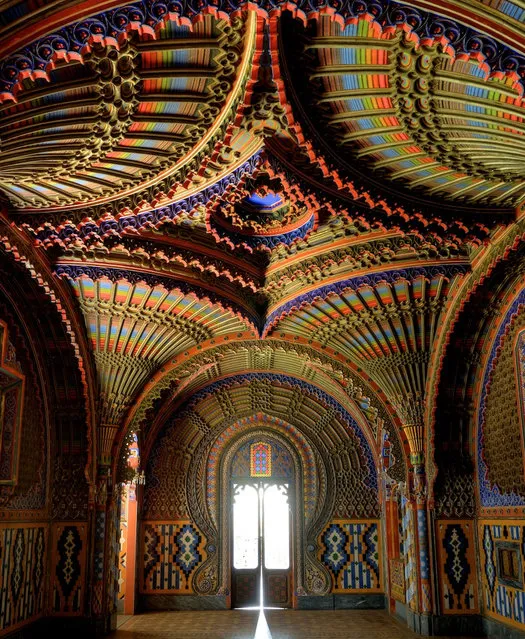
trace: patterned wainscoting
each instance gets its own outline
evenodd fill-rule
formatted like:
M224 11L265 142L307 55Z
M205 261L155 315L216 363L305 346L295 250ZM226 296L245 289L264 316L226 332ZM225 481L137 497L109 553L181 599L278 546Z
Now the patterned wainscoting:
M5 634L26 623L34 621L43 615L46 595L46 569L48 545L48 524L33 524L19 524L0 525L0 634Z
M395 558L390 560L389 564L390 572L390 596L401 603L406 603L405 573L405 565L403 559Z
M484 614L500 621L525 630L525 525L523 520L485 520L479 522L479 535L478 539L480 547L479 556L480 557L483 595Z
M52 595L51 608L52 614L58 616L77 616L82 615L84 610L86 563L87 529L87 524L83 522L55 523L52 528L52 557L51 588Z
M401 550L401 555L404 559L404 566L405 572L404 576L405 590L405 600L411 610L417 610L417 552L415 528L415 516L413 508L410 502L405 497L401 497L401 538L400 542Z
M141 535L144 561L142 569L143 578L140 585L140 592L146 594L193 594L192 580L196 569L206 558L205 546L206 542L205 538L193 523L187 520L180 521L143 521Z
M436 537L440 602L441 612L446 615L479 613L479 605L477 589L477 573L475 555L474 521L469 520L444 520L436 522Z
M379 535L379 520L363 520L359 521L338 519L329 523L320 536L318 541L319 549L319 559L329 571L332 577L332 593L350 593L358 591L379 592L384 592L382 568L382 550Z
M126 573L127 561L128 529L128 492L126 487L123 492L120 502L120 517L119 540L118 558L117 562L118 568L118 582L117 605L117 611L122 614L124 610L124 599L126 595L127 585L127 577Z

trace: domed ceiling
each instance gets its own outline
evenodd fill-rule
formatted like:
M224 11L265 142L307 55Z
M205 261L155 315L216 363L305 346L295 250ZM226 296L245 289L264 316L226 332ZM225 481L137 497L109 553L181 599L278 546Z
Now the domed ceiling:
M1 245L20 259L19 242L35 251L57 279L64 279L85 328L85 347L91 351L98 391L99 456L107 463L127 430L143 427L154 411L158 432L178 402L225 377L252 374L270 384L309 384L353 410L362 411L379 448L383 429L389 431L397 453L422 449L420 430L394 434L401 424L419 424L431 418L427 394L430 379L438 373L457 297L466 292L472 274L520 215L523 197L525 45L518 6L508 3L452 2L434 15L422 0L403 6L387 1L332 3L194 3L151 0L120 6L118 0L95 2L8 3L0 16L0 188L3 199ZM256 391L242 406L242 414L262 410Z

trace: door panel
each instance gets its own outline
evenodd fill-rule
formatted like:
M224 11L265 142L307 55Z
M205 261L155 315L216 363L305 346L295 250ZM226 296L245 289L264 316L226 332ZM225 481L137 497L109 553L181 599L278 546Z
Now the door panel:
M233 574L233 597L234 607L254 607L260 605L260 586L261 582L260 575L260 568L253 570L240 570L234 569Z
M276 607L289 607L291 603L290 590L291 564L290 559L290 512L288 500L289 488L287 484L266 483L263 488L263 589L265 606Z
M273 571L265 570L263 582L264 594L264 605L271 607L280 607L285 608L290 607L291 603L290 598L290 588L289 569L285 571Z
M261 567L260 559L261 553L260 524L260 506L259 487L257 483L241 483L233 485L233 530L234 534L232 584L233 606L238 607L259 606L261 581L260 575Z

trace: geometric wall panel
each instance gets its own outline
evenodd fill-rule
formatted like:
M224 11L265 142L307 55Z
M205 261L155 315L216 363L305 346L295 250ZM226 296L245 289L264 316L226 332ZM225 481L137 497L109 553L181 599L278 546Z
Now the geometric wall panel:
M389 563L390 573L390 596L401 603L406 603L405 583L404 566L404 561L401 559L390 559Z
M332 575L332 593L371 592L383 592L381 544L379 538L379 520L360 521L338 520L333 520L325 528L317 541L320 549L318 557Z
M523 520L487 520L479 522L479 533L478 538L481 569L482 595L484 614L497 620L514 626L525 631L525 593L523 586L519 587L519 583L524 584L525 550L525 526ZM510 580L505 573L506 568L503 564L502 550L507 551L511 549L517 554L515 563L518 579ZM513 580L515 585L509 585Z
M53 542L52 551L52 572L51 576L52 590L52 599L51 606L53 615L60 616L75 616L82 615L85 592L87 529L87 524L82 522L53 524L52 533Z
M10 525L0 525L0 632L14 629L28 622L34 621L43 615L46 589L46 576L48 529L46 525L21 525L14 524Z
M205 550L206 540L194 524L188 521L169 521L163 522L143 522L142 528L143 568L142 572L143 576L140 586L140 592L147 594L158 594L162 593L177 594L193 594L192 580L195 570L207 557Z
M474 521L460 521L446 520L437 522L436 527L436 538L439 578L439 589L442 614L446 615L461 614L474 614L479 612L479 606L477 592L476 565L474 549Z

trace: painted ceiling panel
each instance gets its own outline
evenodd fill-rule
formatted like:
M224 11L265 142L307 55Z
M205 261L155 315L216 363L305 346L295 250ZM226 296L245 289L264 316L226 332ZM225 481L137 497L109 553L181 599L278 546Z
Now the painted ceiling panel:
M325 299L312 295L312 302L303 302L299 308L292 307L273 322L269 335L283 334L296 335L332 348L359 364L388 392L393 395L399 391L399 376L407 376L404 382L412 392L423 392L426 366L450 283L447 277L437 274L430 278L420 274L410 279L399 277L378 281L375 285L347 286L340 284L340 294L330 293ZM410 373L410 365L423 366L422 373Z
M132 284L125 280L111 281L103 278L96 280L84 276L70 281L84 315L88 336L95 358L101 388L102 406L102 420L109 424L118 423L132 398L152 373L171 358L207 339L218 336L246 330L247 324L231 311L208 300L199 299L193 294L185 294L176 289L168 290L161 286L153 287L143 283Z
M362 158L378 178L386 178L419 195L428 194L464 204L479 202L495 205L513 205L525 197L524 167L522 153L508 160L508 151L520 146L525 115L524 90L520 77L511 64L496 72L494 58L512 53L496 53L497 45L488 39L470 32L461 39L451 25L443 40L434 36L429 26L412 29L419 19L440 24L436 16L415 17L414 9L399 7L397 22L387 13L392 3L384 3L386 21L379 21L378 9L363 3L346 27L328 17L321 18L302 35L286 34L287 42L304 42L288 47L288 65L301 98L319 117L312 116L311 125L316 129L320 118L323 136L333 136L349 165L355 157ZM493 144L493 155L471 151L456 142L459 133L467 144L472 140L479 140L479 129L485 129ZM407 145L399 145L399 134L404 134ZM374 95L362 97L361 93L374 90ZM508 109L497 108L502 103L508 105Z
M101 32L91 19L61 29L69 38L62 49L49 51L49 42L27 45L33 67L14 68L10 57L0 69L2 147L0 183L10 201L10 215L60 275L68 277L84 318L101 393L97 414L109 443L130 408L179 358L186 364L163 389L189 398L206 384L231 375L262 373L247 393L243 382L203 401L202 408L216 425L233 411L251 413L270 403L283 413L300 401L305 423L314 428L321 416L305 393L278 392L287 385L276 377L278 370L349 401L349 371L355 369L390 399L424 394L428 368L452 284L480 259L523 194L523 81L501 48L497 61L490 57L490 42L450 21L440 33L433 16L383 0L345 4L343 13L321 12L302 23L280 9L265 23L263 7L245 6L239 14L218 18L191 7L193 22L174 11L158 20L149 15L123 27L113 24L108 10ZM266 346L278 340L317 351L316 359ZM332 360L347 363L344 372L320 360L328 351ZM140 9L131 4L121 9L125 20ZM481 213L490 206L498 211L485 224ZM475 204L467 213L455 204ZM229 14L235 4L219 4ZM335 417L328 426L341 429ZM208 352L225 347L216 357ZM148 12L153 2L140 4Z
M79 26L72 41L57 36L34 45L33 63L41 56L57 55L52 48L57 45L61 52L74 47L59 63L39 61L39 71L22 78L15 62L3 66L0 75L8 92L0 92L0 134L7 147L27 149L22 156L0 158L0 183L5 184L15 206L40 208L70 204L80 204L118 194L158 175L164 176L206 136L211 138L220 122L217 117L234 87L239 65L232 64L243 54L244 23L238 19L235 29L209 15L191 26L179 26L166 19L152 36L148 28L139 34L126 31L120 17L118 23L122 31L119 38L99 39L84 46L74 45L74 38L89 40L92 27L98 34L104 27L88 21ZM50 135L54 136L54 146L62 152L60 160L49 152L49 145L38 144ZM105 183L82 184L80 176L90 172ZM49 179L56 183L50 188ZM122 149L132 147L133 152Z

